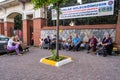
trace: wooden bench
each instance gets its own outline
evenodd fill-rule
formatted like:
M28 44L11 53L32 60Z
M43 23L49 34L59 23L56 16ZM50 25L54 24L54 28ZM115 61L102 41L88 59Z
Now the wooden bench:
M118 43L113 43L113 49L112 54L114 55L118 55L120 50L120 45L116 44Z
M23 51L28 52L29 50L29 46L27 46L23 48Z
M24 43L21 44L21 45L23 49L23 51L28 52L30 47L26 44Z

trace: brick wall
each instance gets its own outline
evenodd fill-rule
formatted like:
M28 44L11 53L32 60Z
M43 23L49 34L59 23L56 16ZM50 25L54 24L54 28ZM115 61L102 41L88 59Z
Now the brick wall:
M120 44L120 12L119 10L118 20L116 28L116 42L119 46Z
M4 32L4 23L0 23L0 34L2 34L3 36Z
M5 22L4 25L4 32L5 36L9 36L9 37L13 36L14 24L13 22Z
M99 25L87 25L73 26L60 26L60 29L68 30L71 29L115 29L117 24L101 24ZM46 26L41 29L43 30L55 30L57 28L54 26L48 26L50 27Z
M30 32L30 27L34 26L33 25L33 21L31 20L23 20L23 42L29 45L30 45L30 39L31 41L30 37L31 33Z
M42 19L36 18L38 19L34 19L33 24L33 28L34 40L34 44L35 46L39 46L40 41L39 43L39 41L41 33L40 35L40 33L42 26L42 21L43 23Z

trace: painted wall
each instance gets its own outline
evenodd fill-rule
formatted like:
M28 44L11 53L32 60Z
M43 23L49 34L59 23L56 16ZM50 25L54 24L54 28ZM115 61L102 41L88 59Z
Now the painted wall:
M0 16L2 16L4 12L4 10L3 12L1 8L0 12Z
M103 37L105 32L109 32L110 33L113 40L114 42L115 40L115 36L116 32L115 29L85 29L77 30L73 29L75 30L64 30L61 32L60 33L60 38L62 38L64 40L70 36L71 34L74 38L74 33L76 33L80 36L78 37L81 37L84 42L88 41L88 38L89 34L93 33L96 37L98 40L98 41L102 41L101 40ZM43 39L47 37L48 35L52 38L56 33L56 30L42 30L41 33L41 38L43 38Z
M25 3L25 11L33 10L33 4L29 3Z

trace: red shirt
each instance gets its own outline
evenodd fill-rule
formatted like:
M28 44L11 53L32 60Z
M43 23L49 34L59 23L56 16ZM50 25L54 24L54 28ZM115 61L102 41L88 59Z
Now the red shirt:
M94 44L95 47L97 44L97 39L95 38L90 38L88 42L88 44Z

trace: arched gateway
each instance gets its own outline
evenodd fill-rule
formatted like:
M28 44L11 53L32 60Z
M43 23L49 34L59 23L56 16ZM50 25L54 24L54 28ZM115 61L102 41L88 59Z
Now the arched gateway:
M23 26L22 30L23 32L23 41L28 44L30 44L31 30L31 28L34 34L34 45L37 46L39 45L39 38L42 37L42 38L46 37L46 36L51 34L54 35L55 33L56 26L55 28L55 26L49 27L45 25L45 19L44 10L42 9L35 10L34 11L33 6L30 2L30 0L6 0L2 2L0 2L0 34L3 34L10 37L11 36L12 36L11 32L12 31L10 30L14 28L14 21L13 21L15 16L19 14L23 15L22 16ZM96 33L96 35L99 35L101 31L101 33L102 33L106 31L107 28L107 31L111 32L112 35L115 41L119 46L120 44L120 11L119 11L117 24L109 24L93 25L88 25L72 26L66 26L68 27L64 26L60 27L60 29L62 28L63 30L61 34L60 32L60 36L66 37L68 33L68 35L73 33L74 32L75 32L82 34L82 33L84 34L80 36L83 36L87 34L87 33L92 32Z
M6 0L2 2L0 2L0 34L1 34L11 37L13 34L11 32L12 29L14 29L14 18L16 15L21 14L22 16L23 26L22 30L23 34L23 39L25 43L30 44L30 39L32 31L33 31L35 39L35 43L33 44L38 45L39 43L40 34L41 26L41 21L42 21L44 17L43 13L43 9L34 10L33 7L33 6L30 2L30 0Z

